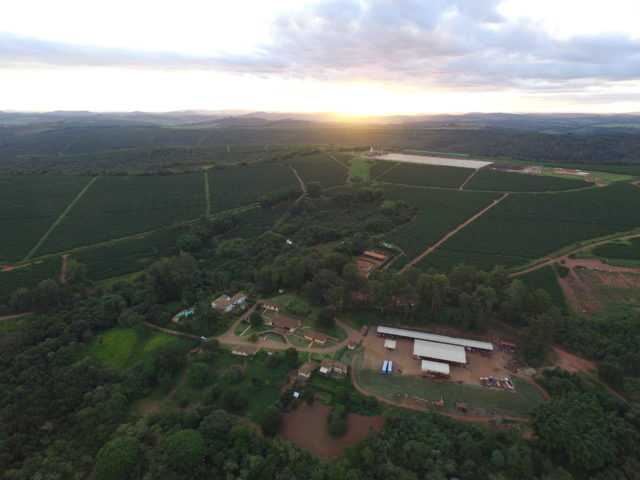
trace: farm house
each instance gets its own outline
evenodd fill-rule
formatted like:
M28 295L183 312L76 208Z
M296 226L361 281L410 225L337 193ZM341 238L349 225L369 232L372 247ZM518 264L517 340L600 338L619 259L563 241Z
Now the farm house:
M303 334L305 339L318 344L322 345L326 344L326 343L328 339L327 335L324 334L319 332L311 331L307 331Z
M236 346L232 349L231 353L234 355L238 356L249 357L254 355L257 353L258 349L257 347L250 345L239 345L241 346Z
M413 354L416 358L440 361L460 365L464 365L467 363L466 352L464 347L433 342L420 340L414 340Z
M452 337L405 329L391 327L377 326L377 334L381 336L398 337L444 344L459 346L472 351L494 352L494 348L493 344L489 342Z
M304 380L306 380L310 378L314 371L315 372L319 367L319 365L315 362L308 362L304 364L298 369L298 377Z
M272 326L280 330L284 331L288 333L293 333L302 325L302 321L283 315L278 314L271 316L265 316L264 323L268 326Z
M278 304L267 302L263 302L262 301L261 306L264 311L275 312L277 312L276 313L280 311L280 307Z
M215 300L211 303L211 307L221 312L228 313L232 312L239 308L243 308L246 304L247 299L247 295L241 292L237 292L233 297L226 295L222 295Z

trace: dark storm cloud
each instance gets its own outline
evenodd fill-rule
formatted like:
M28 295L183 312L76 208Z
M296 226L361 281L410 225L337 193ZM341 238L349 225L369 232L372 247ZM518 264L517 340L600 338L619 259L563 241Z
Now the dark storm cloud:
M63 45L0 34L0 65L111 65L147 68L188 68L337 80L371 80L393 82L416 86L433 85L451 88L480 89L512 87L533 90L555 89L560 84L577 86L594 85L608 82L640 79L640 42L623 35L598 35L575 37L565 40L554 39L533 24L504 18L498 11L499 0L327 0L291 15L279 18L273 26L273 38L252 56L192 57L169 53L147 53Z

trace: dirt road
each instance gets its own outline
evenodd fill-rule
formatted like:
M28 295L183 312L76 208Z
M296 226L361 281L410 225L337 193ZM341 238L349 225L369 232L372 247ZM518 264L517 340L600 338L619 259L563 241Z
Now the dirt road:
M461 224L453 230L449 232L437 242L428 248L422 253L407 264L400 271L400 273L404 273L409 269L436 250L449 239L467 226L475 221L497 205L510 195L506 193L499 198Z

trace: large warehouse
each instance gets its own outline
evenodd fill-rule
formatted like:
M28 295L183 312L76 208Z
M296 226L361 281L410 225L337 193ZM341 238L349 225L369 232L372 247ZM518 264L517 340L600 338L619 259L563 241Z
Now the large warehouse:
M437 360L461 365L467 364L465 348L459 346L420 340L415 340L413 348L413 356L423 359Z
M377 331L378 335L407 338L412 339L458 346L469 349L490 352L494 350L493 344L489 342L452 337L404 329L398 328L378 326Z

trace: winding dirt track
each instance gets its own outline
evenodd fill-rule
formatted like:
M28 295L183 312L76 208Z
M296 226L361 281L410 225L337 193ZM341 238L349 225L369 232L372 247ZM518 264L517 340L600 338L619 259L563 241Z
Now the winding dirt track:
M422 253L407 264L400 270L400 274L404 273L436 250L449 239L467 226L475 221L497 205L510 195L506 193L499 198L461 224L453 230L449 232L437 242L428 248Z

